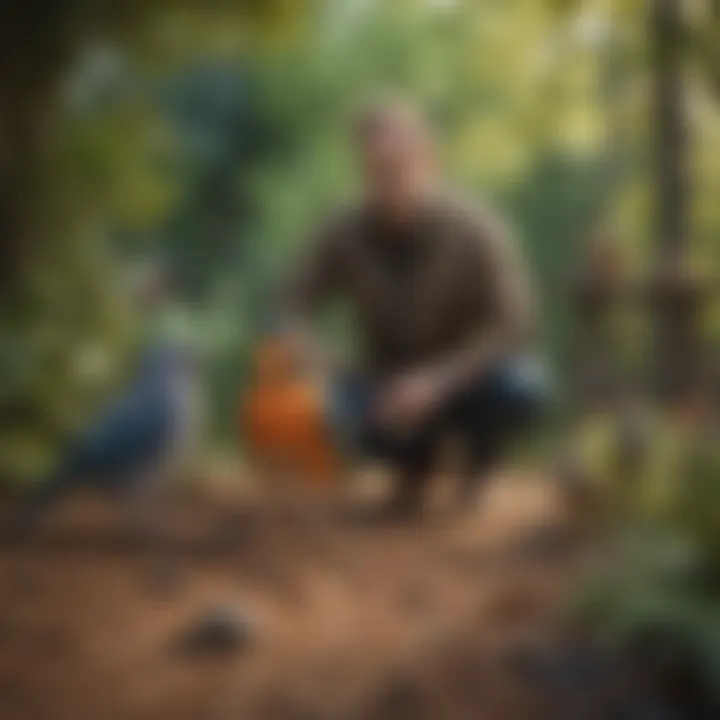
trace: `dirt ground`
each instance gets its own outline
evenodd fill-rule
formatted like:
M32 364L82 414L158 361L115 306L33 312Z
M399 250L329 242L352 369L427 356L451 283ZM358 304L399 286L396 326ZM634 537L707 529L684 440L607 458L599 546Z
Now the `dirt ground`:
M0 719L5 720L312 720L397 719L548 720L562 717L551 695L521 678L511 660L516 648L552 633L580 561L575 548L546 548L537 538L559 518L556 499L546 483L511 473L494 481L478 508L458 519L439 512L407 525L375 525L349 519L343 509L360 501L339 501L323 511L282 512L245 495L241 498L203 494L186 498L177 511L172 561L158 561L145 545L130 543L111 514L93 500L74 503L26 548L0 551ZM232 608L249 622L249 640L239 648L214 653L180 652L178 641L198 617L214 608Z

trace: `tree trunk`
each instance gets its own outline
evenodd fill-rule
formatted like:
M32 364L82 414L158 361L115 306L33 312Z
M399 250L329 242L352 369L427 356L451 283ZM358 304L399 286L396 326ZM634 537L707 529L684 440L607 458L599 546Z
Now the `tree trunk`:
M656 326L655 368L657 389L662 398L678 394L687 378L683 378L683 369L689 366L687 355L691 350L682 343L684 316L675 306L686 305L672 295L677 290L684 298L686 289L681 287L677 276L684 276L683 267L689 230L688 221L687 125L682 70L682 18L679 0L652 0L651 27L655 81L655 105L651 125L656 129L654 153L656 166L657 269L656 290L664 300L655 304Z
M45 0L40 7L26 0L8 0L0 9L0 156L0 291L5 299L21 286L26 264L42 214L42 195L43 165L47 142L52 139L56 88L69 55L66 29L69 13L60 0Z

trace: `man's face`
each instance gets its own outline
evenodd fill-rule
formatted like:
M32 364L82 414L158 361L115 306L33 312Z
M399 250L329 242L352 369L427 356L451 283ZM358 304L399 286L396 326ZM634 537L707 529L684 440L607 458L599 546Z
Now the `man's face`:
M367 194L375 204L390 215L401 217L411 212L424 193L431 178L430 145L426 132L417 124L405 119L389 117L364 130L360 139L361 158Z

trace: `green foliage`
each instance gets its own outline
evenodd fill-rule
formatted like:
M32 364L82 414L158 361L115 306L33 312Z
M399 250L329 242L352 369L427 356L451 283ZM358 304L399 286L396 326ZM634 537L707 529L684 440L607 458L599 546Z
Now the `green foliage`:
M131 304L128 277L139 260L170 266L182 295L175 316L206 353L217 429L228 432L237 391L242 385L254 336L274 319L276 289L315 223L355 189L354 160L348 149L348 123L359 102L381 90L400 91L425 105L442 133L442 153L449 177L476 195L486 194L506 211L518 229L541 288L549 349L564 371L570 345L567 288L577 257L578 242L601 221L618 234L637 268L647 265L652 241L647 169L649 96L644 6L637 2L508 0L493 2L411 0L400 2L214 0L208 3L174 0L87 3L73 0L53 4L57 11L42 28L28 15L17 28L35 62L37 84L8 102L32 116L47 117L36 138L41 160L33 189L31 254L26 289L0 317L0 448L0 473L26 475L46 459L122 378L143 323ZM719 179L717 107L703 75L707 67L699 57L687 89L697 117L695 207L697 262L712 266L719 258L714 240L720 221L714 190ZM347 323L331 320L328 332L338 337ZM693 33L711 27L693 17ZM19 64L28 55L13 44Z
M681 471L678 490L672 510L671 517L677 530L692 541L698 549L709 568L720 578L720 451L714 429L710 436L697 439L690 448Z
M639 665L661 694L665 684L686 680L695 688L707 689L715 698L720 678L720 615L717 608L720 597L720 497L720 448L717 443L717 426L710 425L699 431L655 418L646 457L634 475L621 484L611 475L612 462L605 462L605 491L611 498L612 523L607 527L589 579L573 602L572 610L577 620L594 631L619 656ZM598 458L612 454L612 438L606 434L604 442L597 442L598 428L594 431L595 467L599 473ZM585 458L591 458L586 447Z
M0 159L0 177L9 179L15 192L5 194L0 204L4 227L0 243L3 301L0 323L0 478L8 481L36 476L51 463L56 450L123 378L143 323L132 307L126 251L143 252L158 246L157 229L186 201L187 173L171 166L179 151L171 128L151 93L159 77L202 52L237 52L238 47L286 30L306 9L304 2L233 0L200 4L173 0L87 3L70 0L50 3L40 23L32 6L9 2L0 15L0 31L7 71L0 86L6 121L0 129L0 144L9 151ZM203 245L195 234L194 246Z

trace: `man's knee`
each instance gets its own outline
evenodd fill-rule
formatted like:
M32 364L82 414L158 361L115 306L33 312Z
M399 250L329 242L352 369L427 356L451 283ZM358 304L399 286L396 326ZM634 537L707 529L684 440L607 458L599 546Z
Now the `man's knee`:
M459 394L457 402L461 419L482 431L488 426L506 425L521 427L532 423L549 403L550 389L546 372L540 363L534 360L514 360L497 367L472 384Z

